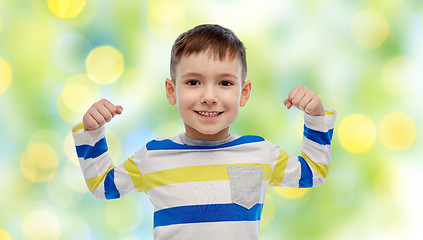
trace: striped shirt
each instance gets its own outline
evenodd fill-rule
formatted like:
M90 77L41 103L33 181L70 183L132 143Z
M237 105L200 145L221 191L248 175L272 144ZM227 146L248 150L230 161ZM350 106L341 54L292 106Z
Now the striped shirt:
M153 234L155 239L258 239L259 225L267 186L281 186L299 188L309 188L321 185L326 179L331 157L331 143L336 112L326 108L326 116L316 116L304 115L304 132L300 155L296 156L289 154L270 142L259 136L239 136L232 134L228 139L216 142L192 140L181 134L172 138L157 139L150 141L119 166L115 166L108 152L104 126L94 131L84 132L82 123L73 127L73 135L79 160L87 186L94 196L100 199L115 199L136 192L145 192L149 197L154 207L154 225Z

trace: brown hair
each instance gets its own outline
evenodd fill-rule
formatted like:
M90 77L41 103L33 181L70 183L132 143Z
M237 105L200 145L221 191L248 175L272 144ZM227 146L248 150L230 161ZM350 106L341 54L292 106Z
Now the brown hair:
M204 51L208 50L208 54L216 59L218 58L221 61L225 59L228 53L231 60L238 56L241 62L242 68L242 82L245 81L247 70L245 47L233 31L230 30L219 25L209 24L204 24L195 27L179 35L173 44L171 52L170 71L171 78L175 81L175 69L176 65L179 61L181 56L188 56L193 53L197 54Z

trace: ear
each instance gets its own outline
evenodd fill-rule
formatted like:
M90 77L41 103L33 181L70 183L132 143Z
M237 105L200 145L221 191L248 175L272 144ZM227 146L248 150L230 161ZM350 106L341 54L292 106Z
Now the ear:
M249 80L244 82L242 88L241 93L240 106L243 107L245 106L250 96L251 88L251 82Z
M170 104L173 105L176 103L175 88L175 83L171 79L167 78L165 83L166 93L167 98Z

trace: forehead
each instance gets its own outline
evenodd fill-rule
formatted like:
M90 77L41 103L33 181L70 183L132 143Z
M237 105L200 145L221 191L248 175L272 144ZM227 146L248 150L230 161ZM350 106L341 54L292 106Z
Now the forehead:
M221 59L213 55L203 51L199 53L193 53L189 55L182 55L176 65L175 70L175 76L178 80L182 76L188 73L197 73L201 75L208 76L227 74L235 75L239 79L241 79L242 67L241 61L238 56L232 57L227 54L225 58Z

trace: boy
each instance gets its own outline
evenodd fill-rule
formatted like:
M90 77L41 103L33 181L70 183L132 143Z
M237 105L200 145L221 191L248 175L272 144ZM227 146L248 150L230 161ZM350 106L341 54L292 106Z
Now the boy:
M166 80L165 85L167 98L170 104L176 104L185 127L185 132L171 138L151 140L120 166L115 167L107 151L104 124L123 111L122 106L117 106L104 99L94 104L83 117L83 123L75 126L73 132L77 152L87 185L94 196L101 199L115 199L134 192L146 192L154 206L154 239L258 239L259 223L267 186L314 187L323 183L327 175L331 152L330 146L335 118L335 111L329 109L325 110L320 99L310 90L302 86L295 87L284 102L285 106L289 109L294 106L306 112L304 116L305 122L301 155L297 157L288 154L275 145L258 136L239 136L229 133L229 126L236 118L239 108L244 106L248 101L251 89L251 81L245 81L247 70L245 49L242 43L231 30L215 25L200 25L180 35L172 47L170 68L171 78Z

